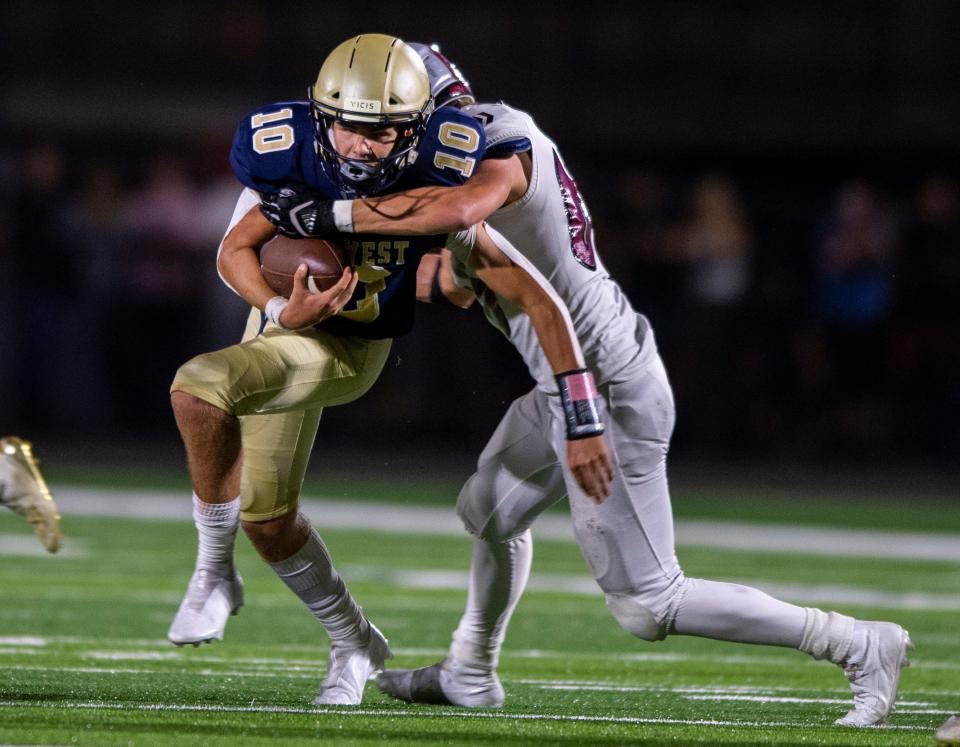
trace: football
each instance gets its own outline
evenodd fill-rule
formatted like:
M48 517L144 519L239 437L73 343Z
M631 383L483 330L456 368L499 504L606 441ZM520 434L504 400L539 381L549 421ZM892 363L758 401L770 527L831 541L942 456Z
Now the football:
M264 245L260 253L261 271L265 280L277 294L289 298L293 288L293 280L297 267L304 262L308 267L307 285L311 292L321 292L335 284L342 275L344 267L349 265L344 248L341 244L330 240L309 238L294 239L279 234Z

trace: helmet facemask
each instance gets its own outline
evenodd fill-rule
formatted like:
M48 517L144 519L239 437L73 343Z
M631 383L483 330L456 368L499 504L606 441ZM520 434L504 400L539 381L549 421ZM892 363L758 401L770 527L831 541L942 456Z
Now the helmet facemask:
M308 91L315 130L317 152L328 168L329 174L346 197L375 194L389 188L416 159L418 145L434 106L427 71L417 52L398 38L379 34L364 34L342 42L325 60L315 83ZM334 127L339 124L353 130L396 128L397 138L387 156L357 158L341 154L335 146Z
M416 150L426 126L426 117L422 115L395 121L385 118L367 121L344 117L342 112L331 114L324 110L313 97L312 86L310 92L311 107L314 123L317 151L320 156L329 166L329 172L345 197L350 197L376 194L388 188L397 181L405 169L414 163L417 154ZM394 127L397 133L396 140L389 154L382 158L354 158L343 155L337 151L333 135L333 127L336 122L349 126Z

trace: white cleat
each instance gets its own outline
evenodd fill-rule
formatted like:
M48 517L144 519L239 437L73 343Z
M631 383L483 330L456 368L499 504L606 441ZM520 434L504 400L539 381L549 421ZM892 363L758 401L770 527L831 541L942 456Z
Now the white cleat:
M937 747L960 747L960 713L951 717L942 725L937 730L935 734L936 743Z
M0 505L7 506L30 523L47 552L54 553L59 549L62 537L60 530L60 515L47 485L39 470L37 459L33 456L31 443L17 437L0 438Z
M232 566L221 575L206 569L197 569L190 580L187 591L167 634L168 639L177 646L188 644L198 646L204 642L223 639L224 631L228 617L236 614L243 603L243 580Z
M313 701L313 705L357 705L361 703L366 682L374 674L382 670L387 659L392 658L392 653L384 636L373 624L368 622L369 628L368 640L365 645L357 648L332 647L328 663L328 672L320 686L319 694Z
M472 708L500 708L504 705L505 694L498 676L492 669L467 665L448 657L443 661L427 667L413 670L396 669L384 671L376 677L376 684L381 691L397 699L410 703L443 704Z
M907 652L914 647L907 631L894 623L856 621L853 641L844 671L854 694L854 707L843 717L835 721L835 725L858 727L881 725L894 709L901 671L909 664Z

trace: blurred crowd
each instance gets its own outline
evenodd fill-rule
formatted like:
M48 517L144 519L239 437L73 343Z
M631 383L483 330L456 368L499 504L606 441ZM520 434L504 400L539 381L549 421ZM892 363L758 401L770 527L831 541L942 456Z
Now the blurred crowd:
M954 174L932 173L898 181L893 187L857 175L803 184L784 179L744 177L742 186L730 173L705 173L670 179L648 168L627 168L601 203L600 234L612 269L636 304L653 319L678 399L678 441L703 449L773 455L786 453L804 457L955 461L960 452L960 215L960 183Z
M734 169L719 170L603 160L603 170L591 170L589 154L566 155L592 209L600 255L637 307L652 319L679 405L676 449L708 454L956 461L960 448L960 185L955 173L918 174L889 183L853 175L799 179ZM4 316L0 386L17 396L4 398L2 420L24 430L63 433L139 433L172 428L166 389L177 366L193 355L237 340L247 309L217 278L213 257L240 189L226 165L226 143L203 142L130 152L46 140L0 153L0 257L0 312ZM395 366L402 371L371 395L382 423L442 439L471 428L490 430L483 417L470 418L471 408L502 411L501 402L529 385L512 351L505 346L481 350L465 343L450 351L449 339L467 339L457 312L431 311L422 328L397 347ZM514 379L507 395L490 381L505 371ZM490 403L476 397L478 389L490 389ZM483 325L475 308L468 324Z

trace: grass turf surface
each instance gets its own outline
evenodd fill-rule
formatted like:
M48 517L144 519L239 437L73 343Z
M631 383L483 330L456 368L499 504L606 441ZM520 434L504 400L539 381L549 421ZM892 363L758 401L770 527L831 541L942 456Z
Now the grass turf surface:
M901 683L900 705L888 728L855 731L830 725L849 707L850 693L839 669L790 650L675 637L654 645L631 638L608 616L601 597L552 591L528 591L514 616L500 668L509 700L502 712L414 706L393 702L369 684L362 708L320 709L309 705L325 666L327 643L321 628L240 539L237 558L247 583L247 606L228 624L226 641L199 648L176 648L162 640L192 567L195 543L193 526L186 522L67 516L63 525L68 538L63 557L27 557L6 553L0 572L3 601L0 618L0 742L7 744L286 744L482 743L932 745L932 730L960 705L957 610L882 609L830 604L861 618L893 619L909 628L918 647ZM466 537L421 536L338 530L323 532L332 554L357 599L391 640L396 656L392 666L420 666L441 658L462 609L462 589L387 583L388 571L465 573L470 556ZM680 547L679 556L688 575L785 583L830 584L887 591L956 595L960 585L960 566L945 562L855 559ZM538 541L532 575L586 574L586 567L572 543ZM926 528L931 507L899 508L901 527ZM0 518L0 536L26 532L19 519L6 512ZM726 510L726 502L695 495L696 514L711 516L711 504ZM942 531L959 525L956 507L939 506ZM882 509L871 522L854 519L852 525L893 526Z

